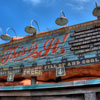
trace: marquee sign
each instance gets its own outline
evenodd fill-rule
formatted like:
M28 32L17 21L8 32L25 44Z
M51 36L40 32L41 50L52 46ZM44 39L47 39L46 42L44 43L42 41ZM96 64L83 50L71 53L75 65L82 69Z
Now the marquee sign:
M14 80L14 74L13 73L9 73L7 79L8 82L13 82Z
M24 68L29 67L30 72L28 73L34 73L32 72L31 72L30 67L35 66L42 66L42 71L54 70L55 69L60 66L64 66L66 68L74 67L92 64L99 63L100 63L100 24L93 24L95 25L90 25L79 28L74 29L70 30L66 30L63 32L59 32L58 30L58 33L37 38L24 41L24 42L17 43L12 45L0 47L0 68L19 67L23 69L25 73L25 71ZM7 71L3 73L6 75L7 73ZM0 73L2 73L1 71Z
M57 35L59 34L55 34L55 36L52 36L44 37L32 40L26 41L26 42L13 45L11 45L7 47L0 48L1 53L0 60L0 67L12 67L14 66L15 67L24 65L22 66L26 67L34 65L34 63L37 63L39 65L44 65L47 59L47 57L54 58L57 56L55 55L59 55L59 57L64 55L65 54L65 50L64 46L65 42L67 39L69 35L68 32L66 35L66 33L62 35L59 35L56 39L56 35Z
M54 70L55 70L55 69L60 67L61 68L65 67L66 68L78 67L79 66L93 64L100 63L100 57L99 56L95 57L89 58L84 58L77 60L67 61L65 57L66 62L62 62L53 64L44 65L43 67L43 71Z
M42 75L42 66L35 66L37 67L24 68L22 72L22 74L24 77L29 76L38 76Z
M20 67L16 67L10 68L11 67L7 68L1 68L0 71L0 76L7 76L12 73L15 74L21 74L22 73L22 69Z
M56 77L59 77L67 75L66 74L65 67L57 67L56 70Z

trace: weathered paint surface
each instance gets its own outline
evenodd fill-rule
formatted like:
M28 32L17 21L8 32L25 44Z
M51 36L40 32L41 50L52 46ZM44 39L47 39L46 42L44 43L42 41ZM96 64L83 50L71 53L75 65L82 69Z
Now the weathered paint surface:
M97 100L96 97L96 93L86 93L85 96L85 100Z
M0 48L0 66L1 68L8 67L18 67L23 65L25 67L29 67L35 64L40 65L48 65L48 63L52 65L53 64L62 63L63 61L67 63L66 64L65 67L69 68L71 67L75 67L83 65L91 64L96 63L100 63L100 59L98 51L99 52L100 50L98 49L99 50L94 50L88 53L85 53L80 56L79 54L77 55L71 50L71 46L73 46L68 42L74 40L74 38L70 36L74 34L74 30L69 30L71 31L66 31L62 33L59 33L51 35L46 36L32 40L30 40L20 43L12 45L11 45L7 47ZM91 28L95 27L95 25L91 25L91 26L81 28L79 29L84 29L89 27ZM46 70L45 67L44 70Z
M64 55L65 51L64 47L63 46L69 35L67 34L65 34L58 36L58 34L55 35L41 38L38 38L36 41L35 39L33 40L27 41L23 43L18 44L9 46L5 48L4 46L4 48L0 48L1 53L0 56L1 54L0 61L0 67L18 67L23 64L24 64L25 67L32 66L32 64L37 63L38 65L42 65L45 64L47 58L49 57L51 59L56 57L57 53L59 55L58 60L59 58L59 57ZM57 60L53 59L53 62L57 62L55 61ZM68 45L67 43L66 45Z
M20 86L12 86L0 87L0 90L22 90L35 89L41 89L54 88L67 87L72 87L76 86L74 87L79 86L91 85L100 84L100 79L95 79L93 80L86 80L80 81L66 82L62 83L50 84L42 84L38 85L34 84L35 85Z

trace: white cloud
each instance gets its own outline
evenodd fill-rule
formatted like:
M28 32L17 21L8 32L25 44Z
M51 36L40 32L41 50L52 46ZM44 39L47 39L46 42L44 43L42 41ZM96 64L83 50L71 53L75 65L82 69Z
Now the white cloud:
M76 6L75 4L67 3L67 6L71 7L71 9L78 10L83 10L84 8L84 6L80 5Z
M85 6L91 1L89 0L71 0L71 2L67 2L67 6L71 7L73 9L78 10L81 11L79 10L83 10L87 7Z
M36 6L40 4L44 4L46 6L50 6L55 4L56 0L21 0L24 2L28 4L30 4Z
M23 0L23 2L29 3L35 5L39 4L43 1L41 0Z
M75 0L76 2L80 2L85 3L90 2L90 0Z

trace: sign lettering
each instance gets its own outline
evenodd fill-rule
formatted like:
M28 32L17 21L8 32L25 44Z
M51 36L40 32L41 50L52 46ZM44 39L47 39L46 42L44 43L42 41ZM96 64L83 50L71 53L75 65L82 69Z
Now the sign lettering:
M24 68L23 71L22 75L25 76L38 76L42 75L42 66L38 67L38 66L34 68L30 67L32 68Z

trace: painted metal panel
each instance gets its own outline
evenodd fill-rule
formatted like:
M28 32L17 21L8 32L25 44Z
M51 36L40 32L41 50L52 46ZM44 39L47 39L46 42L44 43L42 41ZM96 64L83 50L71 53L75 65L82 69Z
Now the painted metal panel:
M0 48L0 66L1 68L8 67L30 67L36 65L44 65L42 70L46 70L55 69L55 67L59 66L63 66L58 64L65 64L64 66L67 68L75 67L80 66L97 63L100 63L100 47L99 42L100 38L99 32L100 34L100 28L95 25L90 25L90 26L77 29L63 32L64 33L57 33L55 34L42 37L32 40L28 40L24 42ZM52 65L55 65L53 69L53 66Z
M62 83L48 84L42 84L36 85L38 84L24 86L10 86L0 87L0 90L24 90L37 89L44 89L55 88L68 87L73 87L80 86L84 86L91 85L89 86L94 85L100 84L100 79L94 79L92 80L86 80L80 81L66 82Z
M96 97L96 93L86 93L85 96L85 100L97 100Z

